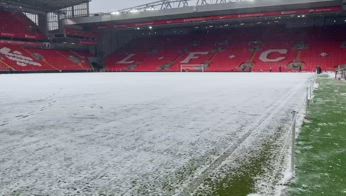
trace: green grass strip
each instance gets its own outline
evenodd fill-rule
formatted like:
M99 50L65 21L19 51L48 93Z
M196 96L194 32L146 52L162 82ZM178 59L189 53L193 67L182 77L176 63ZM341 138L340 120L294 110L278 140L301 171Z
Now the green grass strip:
M323 78L319 78L318 81L320 85L319 89L315 91L315 97L308 110L307 116L300 135L297 145L296 180L291 186L289 190L290 195L304 195L311 196L328 195L333 196L346 195L346 82Z

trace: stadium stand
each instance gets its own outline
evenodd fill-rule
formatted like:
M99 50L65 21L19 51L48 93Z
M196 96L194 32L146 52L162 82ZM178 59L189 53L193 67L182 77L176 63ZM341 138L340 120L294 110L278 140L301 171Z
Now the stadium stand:
M149 72L158 71L181 71L181 65L190 65L203 66L203 71L216 72L242 71L265 72L296 72L300 71L309 72L314 72L319 65L325 71L334 71L337 67L346 63L346 50L342 45L343 41L342 36L335 38L335 35L340 35L344 29L331 28L327 29L299 29L289 30L282 28L270 28L268 29L251 29L251 31L244 29L228 31L220 30L202 32L166 37L157 36L156 37L136 39L107 58L106 65L106 71L145 71ZM182 71L201 71L196 69Z
M0 37L7 38L23 39L36 40L44 40L48 38L40 32L35 24L22 13L18 12L1 11L0 9Z
M65 31L66 36L71 37L76 37L86 39L93 40L95 39L97 35L95 33L91 32L86 32L78 29L70 28L66 28Z
M9 71L14 72L52 72L75 71L92 71L92 67L88 60L88 56L82 53L67 51L52 50L35 48L27 48L23 46L15 44L8 44L0 43L0 70L3 72Z
M58 50L51 46L54 41L50 39L43 33L39 29L38 25L25 15L22 9L6 9L6 7L0 7L0 72L5 73L9 72L13 73L22 72L60 72L93 71L90 61L91 55L86 52L81 52L73 51L68 47L65 48L60 46ZM65 33L71 36L81 37L87 41L87 44L91 42L95 43L95 34L81 31L68 29ZM66 39L56 43L64 45ZM51 6L54 3L49 2ZM65 5L71 5L71 2Z
M310 4L309 10L303 6L299 8L289 5L283 10L282 5L288 2L278 2L270 9L264 9L261 2L256 2L258 9L250 13L227 12L217 12L216 7L210 6L207 11L199 10L184 12L185 8L174 10L174 14L164 17L165 11L163 4L176 1L159 1L129 9L119 10L119 12L90 14L88 0L60 1L43 1L22 3L0 0L0 68L0 72L51 72L103 70L113 72L170 72L193 71L220 72L314 72L318 67L325 71L335 71L338 67L346 65L346 41L344 37L346 19L341 14L345 11L338 2L328 2L324 5L317 2ZM149 17L152 12L146 12L147 8L153 11L151 6L158 6L158 15ZM256 5L239 4L244 9ZM222 2L210 0L217 4ZM201 12L197 17L195 11ZM92 55L87 52L75 52L78 51L89 51ZM134 10L139 13L133 15Z

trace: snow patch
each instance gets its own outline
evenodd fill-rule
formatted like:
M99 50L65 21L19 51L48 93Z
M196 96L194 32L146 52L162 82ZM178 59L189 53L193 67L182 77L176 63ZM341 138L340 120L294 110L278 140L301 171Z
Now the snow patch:
M276 133L276 126L281 123L280 119L289 119L291 110L301 110L305 99L306 83L311 74L299 74L205 73L201 74L187 73L90 73L75 74L49 74L1 75L0 80L0 163L0 195L9 195L15 191L31 194L56 195L70 195L112 193L118 195L171 195L177 192L183 185L196 177L202 180L207 168L219 168L224 165L241 166L245 154L252 155L260 150L261 142ZM231 144L244 146L232 152L232 157L223 156ZM254 122L259 122L259 126L255 126ZM269 110L272 106L274 113Z

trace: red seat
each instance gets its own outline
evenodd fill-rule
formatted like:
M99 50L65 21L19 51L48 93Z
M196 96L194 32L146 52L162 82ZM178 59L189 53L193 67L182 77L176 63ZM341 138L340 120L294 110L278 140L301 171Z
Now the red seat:
M0 37L11 38L21 39L42 40L47 39L47 37L42 34L38 29L37 25L22 13L18 12L14 12L0 11Z
M19 45L5 44L0 44L0 69L3 70L18 72L43 72L50 71L48 72L65 71L91 71L92 67L89 62L88 57L78 53L69 51L49 50L40 49L32 48L26 48Z
M198 33L193 33L182 35L175 35L154 37L137 39L108 57L106 61L106 69L109 71L115 70L120 71L181 71L180 67L183 61L193 52L200 52L195 55L191 55L188 60L188 64L195 65L209 65L205 71L214 72L235 72L244 70L242 64L253 65L251 71L258 72L293 72L300 71L311 72L315 71L317 66L321 66L323 70L330 71L334 70L340 65L346 65L346 49L341 46L343 41L346 41L343 37L344 28L316 28L294 29L276 28L272 28L258 29L214 30L214 32ZM127 59L132 61L128 65L122 64L122 60L130 54L134 55ZM253 44L257 45L255 51Z

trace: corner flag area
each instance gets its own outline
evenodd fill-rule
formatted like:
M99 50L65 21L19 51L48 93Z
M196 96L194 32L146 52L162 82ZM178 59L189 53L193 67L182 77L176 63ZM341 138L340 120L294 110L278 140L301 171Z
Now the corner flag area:
M290 191L291 195L346 195L346 171L345 167L346 163L346 82L323 78L318 79L320 85L319 89L315 91L315 99L308 110L307 117L301 132L300 138L297 145L297 159L296 180L292 186Z

